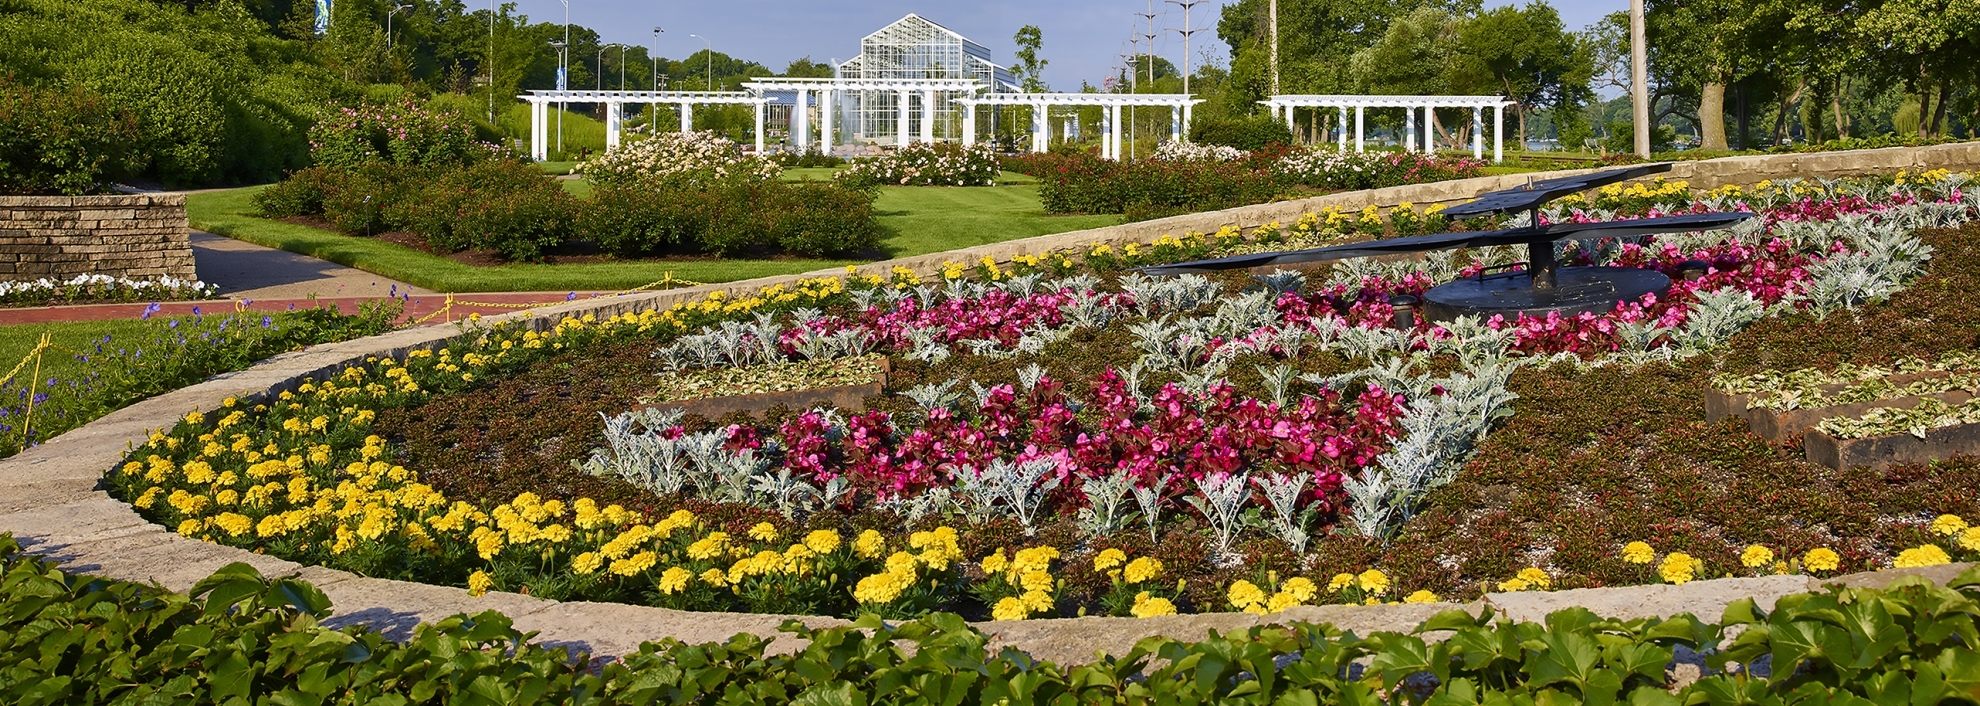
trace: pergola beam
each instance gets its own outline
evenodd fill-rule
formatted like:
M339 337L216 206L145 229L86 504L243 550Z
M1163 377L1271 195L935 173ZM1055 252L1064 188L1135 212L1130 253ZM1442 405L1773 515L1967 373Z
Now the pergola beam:
M1473 157L1482 158L1483 109L1490 108L1494 111L1494 162L1501 161L1503 156L1503 109L1512 103L1499 96L1413 96L1391 95L1277 95L1259 103L1267 106L1275 117L1283 116L1288 122L1294 108L1334 108L1340 111L1343 124L1337 143L1340 149L1346 150L1346 110L1351 108L1355 110L1354 129L1356 151L1365 151L1365 111L1370 108L1385 109L1399 108L1405 110L1404 146L1407 151L1416 151L1420 137L1422 151L1427 154L1434 153L1434 110L1441 108L1454 109L1471 109L1473 113ZM1422 113L1420 136L1417 122L1419 109Z

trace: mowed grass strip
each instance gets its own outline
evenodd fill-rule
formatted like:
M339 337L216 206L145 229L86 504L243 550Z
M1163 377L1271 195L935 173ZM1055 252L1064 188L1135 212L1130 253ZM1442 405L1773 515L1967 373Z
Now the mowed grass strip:
M188 194L188 217L194 228L261 245L315 257L441 292L570 291L618 290L642 286L668 278L713 283L841 267L865 261L808 259L639 261L568 264L513 264L481 268L383 241L257 217L251 197L264 186ZM875 205L877 220L888 232L881 241L885 257L907 257L1009 240L1117 224L1119 216L1055 216L1044 213L1035 186L1028 183L991 187L883 187ZM559 183L579 198L589 196L588 184L580 180L563 180ZM1006 173L1010 181L1032 181L1025 176ZM789 171L820 172L829 179L831 169Z

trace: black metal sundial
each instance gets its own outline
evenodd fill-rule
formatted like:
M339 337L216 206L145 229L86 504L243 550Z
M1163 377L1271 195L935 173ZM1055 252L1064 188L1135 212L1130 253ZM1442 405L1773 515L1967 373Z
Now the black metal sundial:
M1654 270L1623 267L1561 267L1554 256L1554 241L1625 237L1722 229L1753 216L1749 213L1707 213L1596 223L1539 224L1538 211L1542 205L1573 193L1671 170L1671 163L1655 163L1530 183L1522 187L1486 194L1471 202L1445 209L1442 214L1454 218L1523 211L1532 214L1529 226L1495 231L1448 233L1385 239L1300 251L1255 254L1142 268L1147 274L1164 275L1335 260L1360 257L1515 244L1526 244L1529 254L1524 269L1468 277L1436 286L1424 294L1424 314L1433 321L1448 321L1464 315L1545 316L1550 312L1571 315L1583 312L1606 313L1619 302L1636 300L1645 294L1666 292L1671 283L1667 276Z

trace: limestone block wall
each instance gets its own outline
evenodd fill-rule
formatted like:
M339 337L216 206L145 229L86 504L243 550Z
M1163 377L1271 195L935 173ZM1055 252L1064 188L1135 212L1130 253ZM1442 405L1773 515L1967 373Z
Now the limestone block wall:
M98 274L144 280L161 278L196 279L183 194L140 194L84 196L0 196L0 280L62 279L82 274Z

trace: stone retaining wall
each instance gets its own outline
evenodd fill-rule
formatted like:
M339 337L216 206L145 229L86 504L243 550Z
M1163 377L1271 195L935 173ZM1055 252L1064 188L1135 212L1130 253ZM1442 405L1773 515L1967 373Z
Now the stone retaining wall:
M0 459L0 532L12 532L30 551L60 559L68 570L162 585L182 591L229 562L246 562L269 574L294 574L317 584L333 601L336 613L329 624L365 623L402 638L418 623L465 612L501 610L547 645L566 645L604 656L627 654L644 641L673 638L692 643L720 641L742 631L773 636L785 616L685 612L629 605L554 601L501 592L473 598L463 589L368 578L189 539L149 522L99 488L100 478L153 429L169 428L187 412L216 410L227 396L259 400L297 387L305 377L321 379L373 356L402 356L467 334L454 325L436 325L285 353L243 370L140 402L8 459ZM1290 620L1330 622L1363 635L1376 630L1407 630L1442 609L1493 607L1515 619L1535 620L1552 611L1578 605L1619 619L1689 613L1715 621L1729 602L1748 597L1769 608L1776 599L1832 582L1877 587L1905 575L1923 575L1943 583L1966 566L1861 573L1824 582L1800 576L1723 579L1668 585L1500 594L1469 604L1302 607L1271 617L1226 613L1131 619L1093 617L977 624L997 641L1064 664L1091 660L1097 650L1120 655L1139 638L1156 635L1198 640L1210 629L1225 631ZM1084 245L1096 240L1118 242L1189 230L1215 230L1220 220L1246 226L1313 209L1311 205L1268 204L1135 226L1050 236L866 266L883 275L894 265L919 265ZM756 287L794 282L798 276L779 276L734 283L571 302L539 310L488 317L488 323L510 320L544 331L566 316L608 316L701 300L710 290L753 291ZM1456 200L1511 183L1497 178L1321 197L1355 205L1392 200L1436 203L1425 194ZM1795 162L1761 162L1752 168L1774 174ZM793 651L800 644L786 637L771 645L774 651ZM843 624L838 618L806 617L811 626ZM1911 150L1912 158L1946 153L1942 147ZM1705 178L1720 167L1702 163L1689 169ZM1733 160L1796 160L1801 155ZM1963 169L1959 163L1910 164ZM1959 154L1972 160L1980 145Z
M0 280L62 279L84 274L97 274L152 281L163 277L196 280L184 199L181 193L89 196L0 196Z

